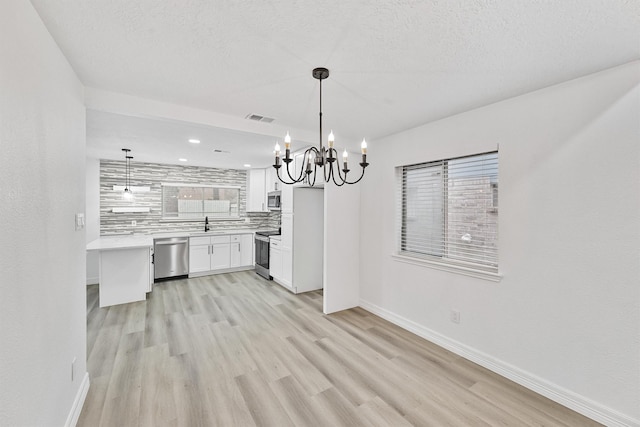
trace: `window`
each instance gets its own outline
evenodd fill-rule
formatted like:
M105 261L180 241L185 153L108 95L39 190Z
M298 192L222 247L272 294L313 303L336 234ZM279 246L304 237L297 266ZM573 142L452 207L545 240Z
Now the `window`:
M163 219L196 219L200 220L207 216L211 219L218 219L239 218L239 203L240 187L229 187L187 184L172 184L162 183L162 215Z
M399 255L466 269L497 273L498 261L498 152L477 155L406 166L397 168L399 188L398 215Z

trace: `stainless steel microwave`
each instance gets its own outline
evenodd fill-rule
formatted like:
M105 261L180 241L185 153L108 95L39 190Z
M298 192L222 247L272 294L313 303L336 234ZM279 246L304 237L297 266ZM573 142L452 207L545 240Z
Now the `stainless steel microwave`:
M267 206L269 210L281 210L281 192L279 191L273 191L268 193L268 202Z

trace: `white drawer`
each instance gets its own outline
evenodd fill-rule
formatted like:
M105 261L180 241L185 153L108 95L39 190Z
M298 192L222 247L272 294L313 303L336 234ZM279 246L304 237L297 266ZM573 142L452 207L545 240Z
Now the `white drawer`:
M189 240L189 244L190 246L199 245L209 245L210 243L210 237L206 236L202 236L204 237L190 237Z
M230 243L230 236L228 235L224 235L226 236L212 236L211 239L211 243L214 244L219 244Z
M270 240L270 247L275 248L280 248L281 245L281 241L279 240Z

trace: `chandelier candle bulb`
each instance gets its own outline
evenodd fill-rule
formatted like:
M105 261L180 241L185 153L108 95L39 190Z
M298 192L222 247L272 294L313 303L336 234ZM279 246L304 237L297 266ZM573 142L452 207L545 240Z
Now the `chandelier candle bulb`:
M291 138L288 131L284 139L285 147L286 150L290 150L291 140Z
M328 145L329 149L332 149L334 146L334 142L335 140L333 132L331 131L328 137Z
M280 156L280 147L279 143L276 143L275 146L275 156L278 157Z
M363 155L366 155L367 153L367 143L365 139L364 138L361 144L361 150Z

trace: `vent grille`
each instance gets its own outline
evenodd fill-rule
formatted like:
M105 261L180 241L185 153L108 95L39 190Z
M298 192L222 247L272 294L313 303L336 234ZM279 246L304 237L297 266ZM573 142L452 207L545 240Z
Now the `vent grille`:
M218 153L230 153L230 151L217 149L214 149L213 152Z
M269 123L273 122L275 119L256 114L249 114L244 118L254 121Z

